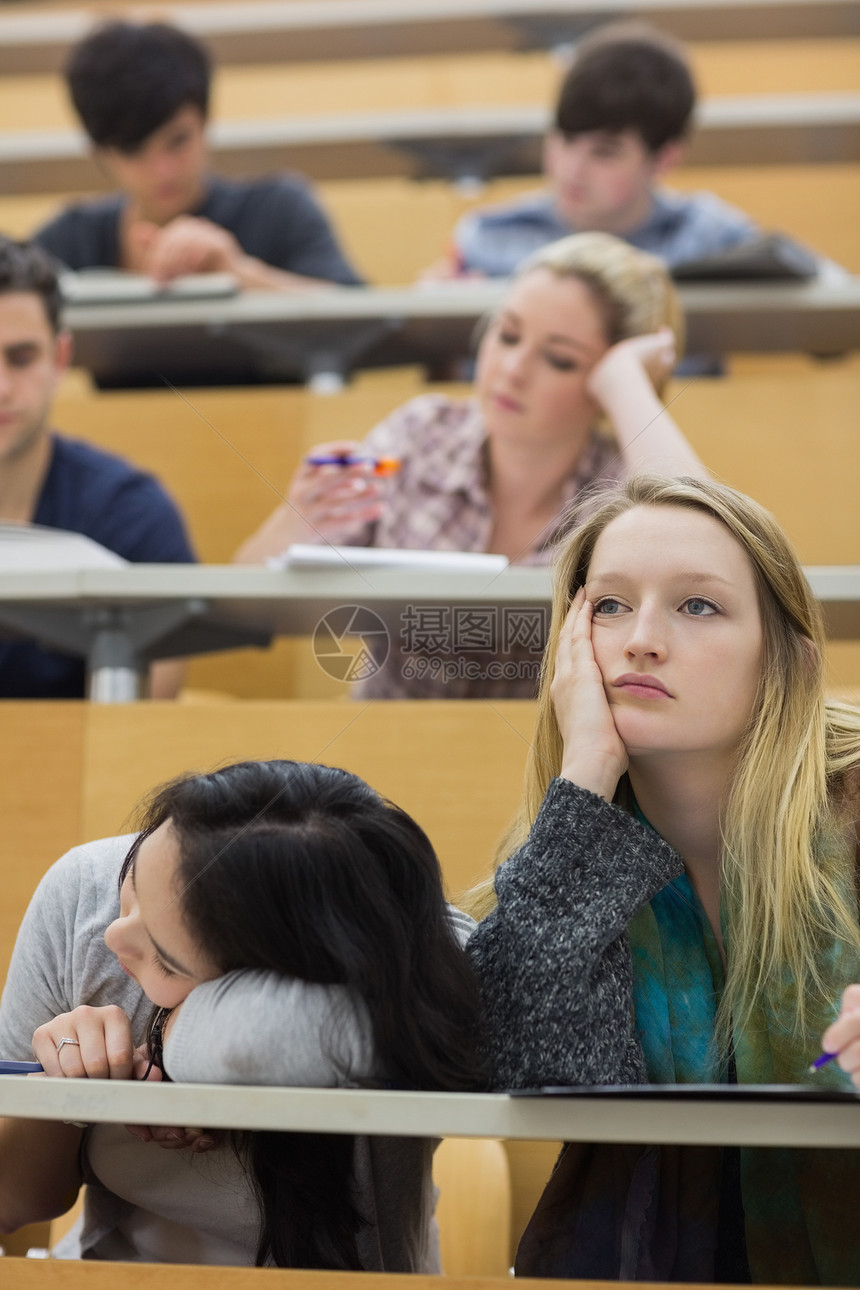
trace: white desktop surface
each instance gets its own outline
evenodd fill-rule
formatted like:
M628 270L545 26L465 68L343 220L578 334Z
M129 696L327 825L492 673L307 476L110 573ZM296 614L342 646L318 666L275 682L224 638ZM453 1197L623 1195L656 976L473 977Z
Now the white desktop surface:
M511 566L493 575L469 572L392 569L298 570L232 565L135 565L118 569L78 570L32 573L0 573L0 603L45 604L73 609L102 605L133 606L188 599L206 601L207 612L240 624L267 628L275 634L301 635L312 629L320 615L338 604L353 603L396 610L409 603L547 605L551 599L552 572L549 568ZM860 565L847 566L809 566L804 570L827 615L838 617L841 638L860 639Z
M505 1094L469 1094L185 1084L143 1084L132 1081L77 1080L0 1076L0 1115L87 1122L201 1124L208 1128L262 1129L436 1137L450 1136L593 1142L642 1142L763 1146L860 1147L860 1104L850 1097L841 1102L736 1101L716 1096L711 1100L659 1097L646 1101L640 1096L515 1097Z

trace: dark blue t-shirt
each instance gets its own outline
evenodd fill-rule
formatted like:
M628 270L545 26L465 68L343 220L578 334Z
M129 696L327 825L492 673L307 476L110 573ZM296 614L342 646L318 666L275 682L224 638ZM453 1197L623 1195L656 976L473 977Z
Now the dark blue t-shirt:
M345 285L357 285L362 281L342 253L329 220L306 183L295 175L279 175L250 180L230 180L211 176L203 202L189 214L207 219L231 232L247 254L284 271ZM119 229L125 198L121 193L72 204L36 232L34 239L71 269L76 271L97 267L119 267L120 248Z
M34 524L83 534L129 561L141 563L189 563L195 560L180 512L157 480L124 460L88 444L54 435L51 460L33 517ZM85 667L82 659L44 649L32 642L0 642L0 698L82 698L85 694Z

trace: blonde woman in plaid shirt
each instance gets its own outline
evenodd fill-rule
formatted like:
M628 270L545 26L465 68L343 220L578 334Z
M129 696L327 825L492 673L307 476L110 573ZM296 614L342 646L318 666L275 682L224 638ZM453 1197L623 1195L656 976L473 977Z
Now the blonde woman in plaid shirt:
M392 413L361 442L345 440L319 445L309 457L351 454L400 460L400 469L388 478L376 474L372 460L349 466L302 463L293 478L288 498L236 554L240 563L258 563L280 553L292 542L326 542L363 546L498 552L514 563L545 564L567 505L590 484L616 479L646 469L672 476L708 474L660 398L681 348L683 322L677 298L663 263L610 235L596 232L573 235L543 248L523 265L498 313L489 320L479 343L473 397L458 399L439 394L420 395ZM380 697L527 697L535 691L536 671L518 678L465 677L433 668L408 678L393 660L365 686L364 693Z

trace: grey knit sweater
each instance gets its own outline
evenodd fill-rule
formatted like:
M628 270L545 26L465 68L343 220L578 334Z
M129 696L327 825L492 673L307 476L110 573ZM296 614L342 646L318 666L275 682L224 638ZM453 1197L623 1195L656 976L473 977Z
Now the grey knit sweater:
M641 1083L647 1080L643 1056L634 1034L632 1000L632 963L625 929L634 913L683 870L681 859L662 839L619 808L564 779L553 779L526 843L499 869L496 880L497 908L477 927L466 948L482 987L491 1082L495 1088L523 1088L556 1085Z

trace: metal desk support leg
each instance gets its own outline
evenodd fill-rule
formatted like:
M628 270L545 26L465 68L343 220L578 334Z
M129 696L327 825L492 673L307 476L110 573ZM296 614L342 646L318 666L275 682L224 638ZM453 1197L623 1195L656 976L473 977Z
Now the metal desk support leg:
M110 620L100 627L96 627L88 658L88 696L91 701L102 703L118 703L133 702L140 697L142 676L147 666L133 647L128 623L112 621L116 615L105 615Z

